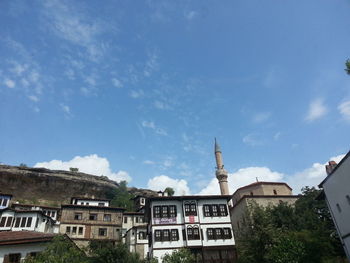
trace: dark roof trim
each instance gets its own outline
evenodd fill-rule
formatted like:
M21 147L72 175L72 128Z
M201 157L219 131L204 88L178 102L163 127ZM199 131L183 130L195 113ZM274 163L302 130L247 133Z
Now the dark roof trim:
M343 162L345 162L346 159L349 158L350 154L350 150L344 157L337 165L332 171L318 186L320 188L322 188L324 183L329 179L338 168L339 167L340 167Z
M11 194L1 193L0 191L0 196L6 196L13 197L13 195Z
M146 213L138 212L124 212L124 215L143 215Z
M239 191L243 189L249 188L253 186L260 185L283 185L287 186L291 191L292 189L287 183L281 182L267 182L261 181L263 182L255 182L239 188L232 194L234 195Z
M99 206L95 206L79 205L67 204L69 205L61 205L61 209L64 208L73 208L90 209L107 210L113 210L124 211L127 209L123 208L115 207Z
M151 197L147 200L151 201L176 200L192 200L211 199L224 199L229 200L233 197L230 195L190 195L186 196L163 196Z
M259 198L263 199L268 198L276 198L280 199L295 198L300 198L301 195L243 195L233 206L231 209L235 208L243 199L249 198L253 198L259 199Z

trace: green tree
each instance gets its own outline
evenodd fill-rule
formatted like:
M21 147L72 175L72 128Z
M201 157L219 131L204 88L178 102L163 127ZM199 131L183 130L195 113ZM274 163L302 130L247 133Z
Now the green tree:
M124 244L113 245L111 242L98 241L94 241L90 243L90 255L91 253L90 263L140 263L143 261L139 258L138 254L129 252L128 247Z
M167 196L173 196L175 192L173 188L169 187L168 187L163 191L165 192L169 195Z
M63 235L54 237L52 242L48 245L46 249L35 257L33 258L29 258L24 261L26 263L89 263L88 259L84 253L74 245L73 246L72 241L68 241Z
M178 250L173 252L172 254L166 254L163 258L163 263L194 263L195 261L195 257L188 249L182 248Z
M347 59L345 63L346 67L345 71L348 72L346 73L350 75L350 59Z
M79 170L79 168L70 167L69 170L72 172L78 172Z
M127 183L126 181L122 181L119 183L119 187L114 190L112 194L113 197L111 203L112 206L125 208L128 211L133 211L134 207L133 201L131 200L134 196L128 192Z

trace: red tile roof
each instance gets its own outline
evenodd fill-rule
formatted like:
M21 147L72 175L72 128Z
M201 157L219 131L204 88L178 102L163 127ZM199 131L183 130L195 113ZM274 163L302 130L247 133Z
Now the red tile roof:
M5 232L0 232L0 245L19 244L25 243L44 242L51 241L53 237L57 235L57 234L42 233L38 232L28 231L3 231Z

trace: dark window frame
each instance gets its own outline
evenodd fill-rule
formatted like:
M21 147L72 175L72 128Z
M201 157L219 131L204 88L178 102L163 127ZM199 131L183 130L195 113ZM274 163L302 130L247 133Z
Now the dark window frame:
M89 220L92 221L97 221L98 219L98 214L96 213L90 213L89 216Z
M107 236L107 228L99 228L98 231L98 236Z
M74 220L82 220L82 213L75 213L74 216Z

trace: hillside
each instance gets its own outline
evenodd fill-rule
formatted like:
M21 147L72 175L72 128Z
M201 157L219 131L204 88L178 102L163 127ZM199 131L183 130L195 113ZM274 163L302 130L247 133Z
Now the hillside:
M56 170L52 170L44 168L32 168L4 165L0 165L0 192L12 194L14 201L19 201L22 203L34 203L43 205L58 206L62 203L69 203L72 196L81 196L97 198L110 198L114 189L118 188L118 183L109 179L104 176L96 176L79 172L75 172ZM155 195L152 190L134 188L129 188L130 193L136 195L140 194L147 195Z

